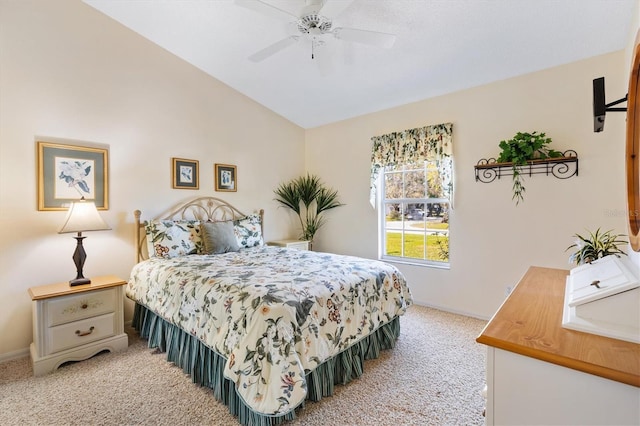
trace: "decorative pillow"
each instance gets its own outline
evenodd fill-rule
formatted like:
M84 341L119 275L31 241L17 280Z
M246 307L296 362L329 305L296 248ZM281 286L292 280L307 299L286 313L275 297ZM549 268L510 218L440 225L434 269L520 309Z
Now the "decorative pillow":
M203 250L203 245L200 234L200 221L194 220L154 220L145 222L145 227L147 238L147 244L149 257L158 257L169 258L193 254L201 254Z
M259 215L249 215L248 217L233 221L235 235L240 248L247 248L256 246L260 246L264 244L262 233L261 220Z
M234 232L234 225L232 221L225 221L221 222L201 222L201 236L204 248L203 254L218 254L238 251L240 248Z

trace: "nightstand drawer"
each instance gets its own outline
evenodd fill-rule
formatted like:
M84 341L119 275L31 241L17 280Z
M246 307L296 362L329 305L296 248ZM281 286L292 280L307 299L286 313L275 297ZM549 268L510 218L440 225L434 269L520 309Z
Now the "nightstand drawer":
M49 354L61 351L65 349L72 348L94 341L106 338L115 334L115 328L114 313L110 313L103 315L83 320L50 328L46 331L47 335L46 344L47 348L45 353Z
M45 312L47 312L47 319L46 326L55 326L112 312L116 311L116 288L109 289L50 299L45 301Z

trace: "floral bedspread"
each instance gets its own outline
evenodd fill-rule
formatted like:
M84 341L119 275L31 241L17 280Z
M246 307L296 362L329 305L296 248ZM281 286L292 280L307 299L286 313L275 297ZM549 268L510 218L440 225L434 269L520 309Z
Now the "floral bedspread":
M192 255L168 259L154 258L141 262L134 267L126 290L127 296L150 309L163 318L195 336L226 358L225 376L236 383L237 392L255 412L266 415L283 414L293 409L305 399L307 393L305 378L306 373L404 312L411 302L411 294L401 273L393 266L382 262L354 257L266 246L262 246L213 256Z

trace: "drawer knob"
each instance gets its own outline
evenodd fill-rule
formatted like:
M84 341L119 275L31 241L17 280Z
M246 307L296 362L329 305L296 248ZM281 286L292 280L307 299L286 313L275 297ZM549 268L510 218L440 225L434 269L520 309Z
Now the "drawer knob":
M81 332L83 331L77 330L76 329L75 334L79 336L80 337L89 335L94 331L95 327L93 326L92 325L88 331Z
M82 309L86 309L88 308L88 304L86 303L82 304L81 307Z

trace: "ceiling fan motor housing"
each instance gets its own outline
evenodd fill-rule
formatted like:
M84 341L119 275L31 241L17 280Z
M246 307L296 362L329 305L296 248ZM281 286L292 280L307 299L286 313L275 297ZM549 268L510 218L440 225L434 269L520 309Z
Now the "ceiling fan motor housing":
M332 21L325 17L317 14L313 13L302 16L297 23L298 31L303 34L308 34L313 35L324 34L330 32L332 28Z

